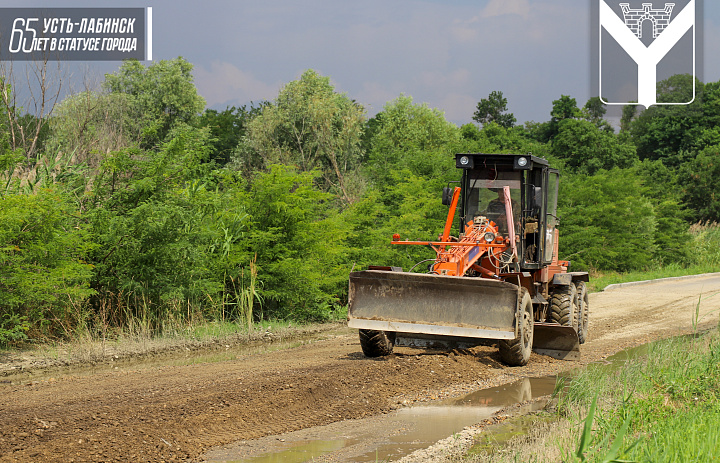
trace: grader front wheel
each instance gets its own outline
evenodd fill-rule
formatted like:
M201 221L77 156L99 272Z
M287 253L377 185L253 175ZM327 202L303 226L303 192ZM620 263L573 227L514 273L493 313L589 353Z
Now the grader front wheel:
M522 319L516 321L518 324L518 334L515 339L509 340L501 340L499 343L499 350L500 356L503 362L510 366L523 366L527 364L532 350L534 325L532 302L528 292L523 288L521 294Z

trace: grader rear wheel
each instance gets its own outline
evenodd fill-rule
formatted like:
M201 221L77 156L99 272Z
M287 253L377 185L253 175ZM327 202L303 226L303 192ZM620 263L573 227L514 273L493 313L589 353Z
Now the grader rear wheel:
M574 284L558 287L553 291L548 314L548 321L557 323L563 326L571 326L577 328L576 316L577 310L577 289Z
M576 283L577 297L577 303L576 320L579 343L583 345L587 339L589 316L589 300L587 286L584 281L579 281Z
M365 356L370 357L379 357L388 355L392 353L395 341L395 333L375 330L360 329L359 332L360 345Z
M532 350L534 323L532 303L529 293L523 288L521 291L520 299L523 310L521 319L516 321L518 324L518 334L516 338L511 340L501 340L499 343L499 350L500 356L503 362L510 366L523 366L527 364Z

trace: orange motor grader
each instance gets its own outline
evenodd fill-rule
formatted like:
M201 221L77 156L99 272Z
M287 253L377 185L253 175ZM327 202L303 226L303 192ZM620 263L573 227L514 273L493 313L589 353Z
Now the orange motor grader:
M426 273L403 272L401 268L372 266L367 270L350 273L348 327L359 329L361 347L366 356L374 357L391 354L394 345L421 347L471 347L497 340L502 361L511 366L526 365L532 351L562 359L578 359L580 345L587 339L588 321L587 272L567 272L571 262L558 260L557 202L560 171L550 167L545 159L530 155L462 153L455 156L457 168L463 170L459 187L443 189L443 204L450 206L443 232L436 241L408 241L394 234L392 245L430 245L436 254ZM459 236L450 236L455 215L459 216Z

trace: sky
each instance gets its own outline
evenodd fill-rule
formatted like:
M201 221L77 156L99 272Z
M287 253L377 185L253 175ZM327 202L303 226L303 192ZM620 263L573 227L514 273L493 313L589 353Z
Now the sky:
M330 78L336 89L362 104L371 117L400 94L411 95L416 103L425 103L444 112L447 119L459 125L470 122L478 102L494 91L502 91L519 123L549 120L553 100L569 94L582 106L591 96L591 0L301 0L209 0L202 2L186 0L103 1L75 0L14 1L0 0L0 5L8 7L153 7L153 60L184 58L193 64L196 87L211 108L220 109L274 99L283 85L300 77L303 71L310 68ZM703 15L704 34L703 81L720 81L720 61L717 50L720 39L720 1L706 0ZM101 81L104 73L116 71L120 62L84 62L75 66L74 75L89 74ZM636 7L649 0L623 0ZM666 2L655 0L658 7Z

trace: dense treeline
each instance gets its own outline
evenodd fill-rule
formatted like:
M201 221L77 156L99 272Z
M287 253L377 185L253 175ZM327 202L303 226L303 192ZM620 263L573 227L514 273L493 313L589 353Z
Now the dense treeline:
M424 247L390 247L391 234L425 239L437 236L448 209L440 204L440 189L458 178L452 155L457 152L531 153L547 158L563 170L560 215L562 254L578 268L625 271L672 264L694 264L703 245L690 224L719 220L717 172L720 168L720 83L696 84L699 96L691 106L655 106L636 115L628 106L617 134L604 118L605 109L598 97L579 108L574 98L564 95L554 102L549 121L518 126L500 91L479 102L472 122L459 127L447 121L441 112L402 94L369 119L362 104L335 90L328 79L311 70L282 88L275 100L223 111L207 110L192 81L192 65L180 58L146 66L134 61L124 63L116 73L107 75L101 89L67 96L50 115L37 120L4 102L0 124L0 343L40 336L62 336L141 325L150 330L209 320L237 320L246 323L261 319L325 320L345 305L348 271L372 264L393 264L409 269L434 253ZM690 76L676 76L659 85L660 101L693 88ZM30 151L14 137L17 128L40 128Z

